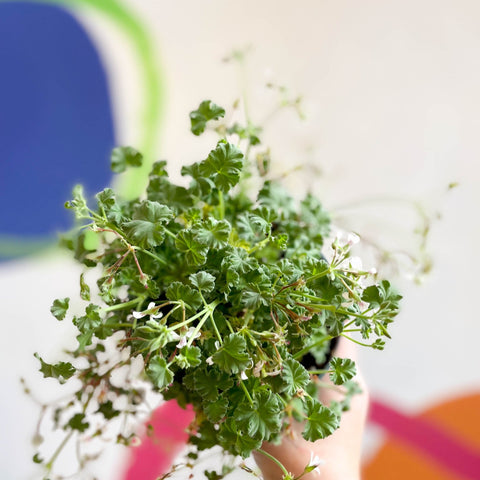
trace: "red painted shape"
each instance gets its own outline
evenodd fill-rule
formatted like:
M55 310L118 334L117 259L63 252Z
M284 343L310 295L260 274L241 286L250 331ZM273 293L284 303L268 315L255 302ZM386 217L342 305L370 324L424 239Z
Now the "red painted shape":
M457 474L472 480L480 480L480 455L467 445L447 431L431 421L406 415L376 400L372 400L369 420L386 430L390 435L422 452L444 467ZM170 468L176 456L183 448L188 438L185 430L194 418L194 414L191 408L185 410L179 407L174 399L161 405L153 414L150 422L153 426L155 434L150 437L145 435L140 446L131 449L131 460L123 480L155 480Z
M370 421L387 430L389 434L422 452L444 467L468 479L480 480L480 455L471 448L452 436L449 432L428 420L409 416L402 413L378 401L372 400L370 410Z
M161 475L167 472L173 463L175 458L185 446L189 435L184 431L194 418L194 413L190 407L186 410L179 407L175 400L169 400L156 409L148 423L153 426L153 436L144 435L139 446L130 448L131 459L123 480L155 480Z

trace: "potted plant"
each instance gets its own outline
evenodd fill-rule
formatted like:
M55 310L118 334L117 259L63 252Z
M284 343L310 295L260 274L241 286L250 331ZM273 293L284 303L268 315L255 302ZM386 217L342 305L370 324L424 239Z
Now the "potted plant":
M120 199L110 187L96 194L96 206L89 206L80 186L75 187L72 200L67 203L79 222L75 233L61 240L79 262L98 273L96 285L88 285L84 272L80 277L80 298L86 303L83 314L69 313L69 298L55 299L50 312L60 321L69 316L78 330L76 349L68 352L69 360L50 365L37 354L43 376L56 378L62 383L77 378L77 390L70 400L55 408L54 426L66 430L66 438L50 458L33 457L51 473L62 446L74 435L101 436L106 426L122 415L135 417L143 404L142 391L131 383L119 386L110 380L115 371L141 365L137 375L167 399L176 399L181 406L192 405L196 415L190 430L189 444L198 451L218 445L226 452L243 458L260 449L263 441L277 441L288 428L292 418L304 422L303 438L314 441L330 434L339 426L339 419L355 389L355 366L352 360L332 357L326 367L312 367L312 358L318 364L325 363L332 342L340 337L381 350L401 298L385 279L378 282L374 272L355 269L349 253L356 236L328 241L331 220L318 199L309 192L297 203L279 182L270 178L268 155L259 150L259 129L251 125L223 124L224 109L210 101L204 101L190 115L192 133L199 136L212 123L221 137L205 159L182 168L182 175L190 179L188 186L175 185L169 180L164 160L153 164L145 194L131 200ZM318 375L328 374L336 385L346 385L346 400L327 407L317 399ZM112 152L112 169L119 173L142 164L142 156L131 147L120 147ZM117 442L129 444L135 436L119 432ZM294 478L284 469L284 479ZM304 474L315 466L305 465Z

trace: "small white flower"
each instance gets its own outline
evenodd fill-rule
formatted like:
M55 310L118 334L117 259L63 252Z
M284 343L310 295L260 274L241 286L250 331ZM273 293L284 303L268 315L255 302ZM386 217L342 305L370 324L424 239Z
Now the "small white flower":
M152 312L153 313L150 313L150 317L154 319L160 318L164 315L163 314L158 308L157 310L154 302L150 302L147 309L147 313L152 311L152 310L156 310L157 313L156 314Z
M163 315L163 313L159 311L156 307L154 302L150 302L146 310L145 310L141 312L133 311L132 314L134 318L139 319L140 319L148 315L153 319L161 318ZM156 313L153 313L152 310L156 310Z
M243 380L248 380L248 378L245 372L246 371L242 371L240 375L240 378Z
M344 249L346 247L351 247L356 244L360 242L360 237L356 233L339 230L335 235L331 246L335 249L340 248Z
M255 366L253 370L253 375L256 377L260 377L261 375L262 370L265 363L264 361L260 360Z
M190 327L187 332L186 334L187 338L189 338L193 336L195 329L194 327ZM195 339L201 336L201 332L199 331L198 330L194 337Z
M195 329L194 327L190 327L181 337L179 343L177 344L177 348L182 348L182 347L187 345L187 340L188 340L193 336ZM201 334L199 330L195 335L193 339L199 338Z
M311 452L310 459L309 463L307 467L313 467L315 468L311 471L314 472L318 475L320 475L320 469L319 467L325 462L317 456L312 450Z
M176 347L180 349L181 348L187 345L187 338L186 336L182 336L181 338L180 336L180 340L176 346Z
M206 359L206 363L209 365L213 365L214 364L212 356L211 356Z
M180 335L177 332L169 330L168 333L168 341L176 341L181 339Z
M371 275L375 275L377 274L377 270L376 268L372 268L367 272Z
M356 244L359 243L360 239L360 237L356 234L352 232L347 235L347 245L351 246Z

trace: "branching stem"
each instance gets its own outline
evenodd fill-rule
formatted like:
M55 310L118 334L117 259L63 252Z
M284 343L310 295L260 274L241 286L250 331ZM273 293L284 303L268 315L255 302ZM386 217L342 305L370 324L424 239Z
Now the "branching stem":
M137 306L137 307L143 302L144 298L140 297L130 301L118 304L103 308L101 311L103 313L112 312L110 311L115 311L131 307L132 306Z
M284 466L279 460L269 453L262 449L257 449L256 451L261 454L268 458L272 461L281 469L284 476L284 478L291 478L291 476Z

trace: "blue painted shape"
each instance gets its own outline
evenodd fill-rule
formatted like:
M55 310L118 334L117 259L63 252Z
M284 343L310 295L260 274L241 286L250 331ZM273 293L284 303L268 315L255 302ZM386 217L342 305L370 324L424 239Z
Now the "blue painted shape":
M26 239L54 237L56 232L68 229L73 223L72 214L64 209L64 202L71 198L71 189L77 183L83 183L88 193L93 194L110 184L109 154L115 143L112 113L105 72L94 45L78 22L65 10L56 6L22 2L0 3L0 235L15 235Z

